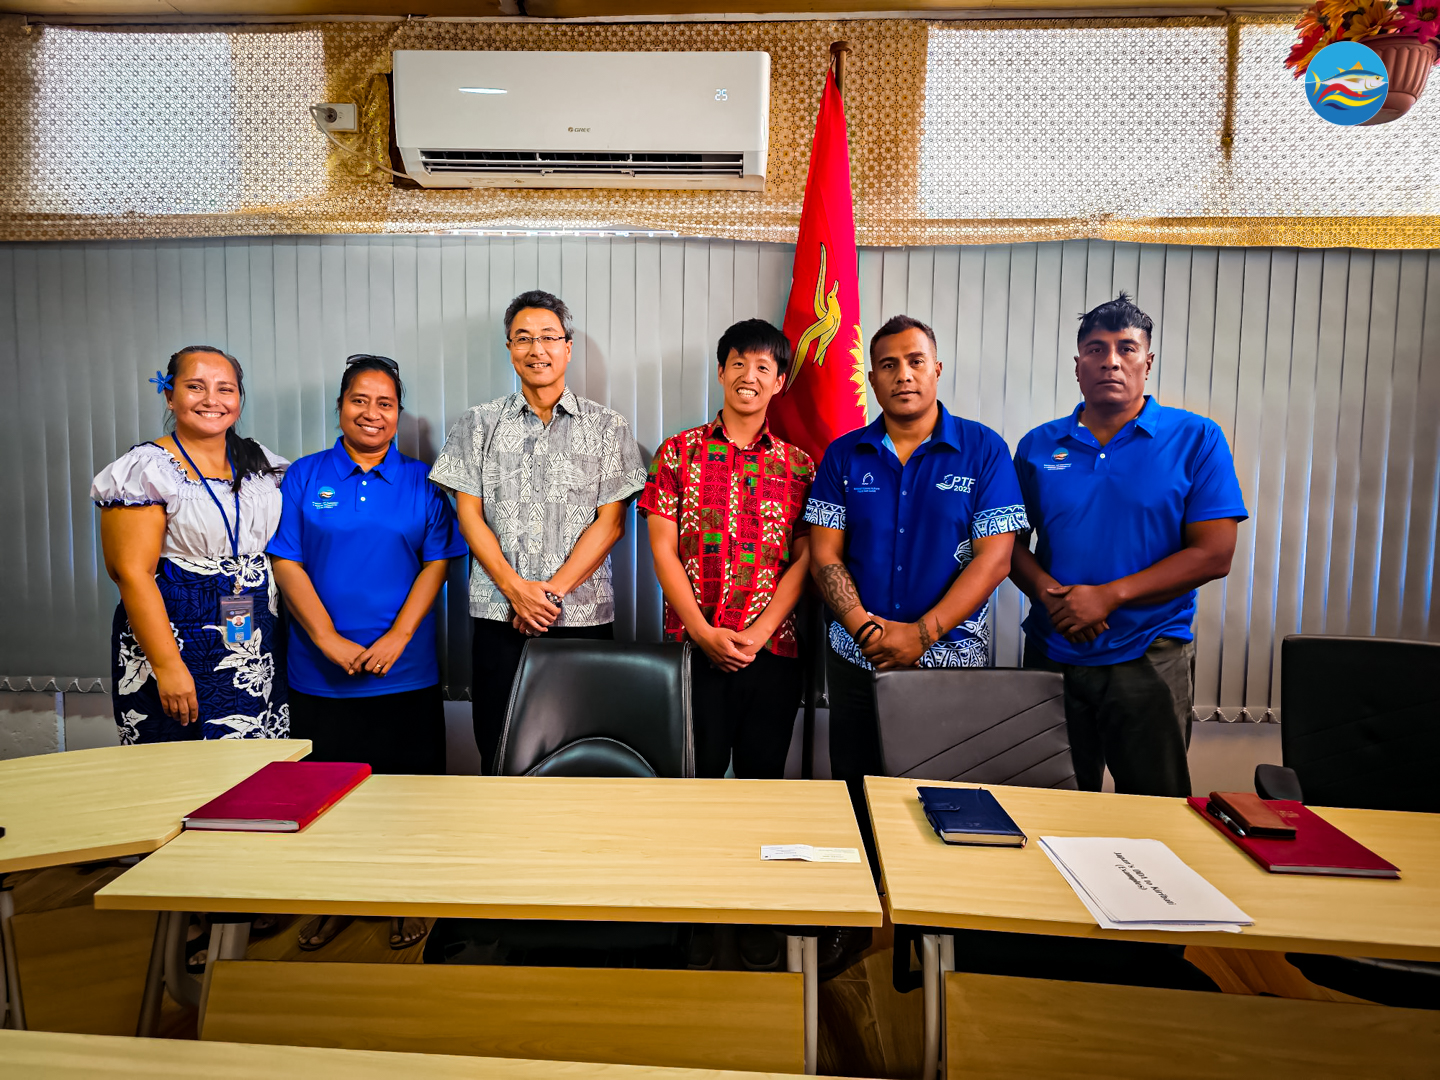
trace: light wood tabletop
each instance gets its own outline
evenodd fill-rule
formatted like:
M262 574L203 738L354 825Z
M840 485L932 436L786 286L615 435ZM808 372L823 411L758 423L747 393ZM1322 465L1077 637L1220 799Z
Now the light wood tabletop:
M0 1030L0 1061L4 1061L7 1080L87 1080L92 1077L181 1078L204 1077L211 1080L391 1080L397 1076L417 1080L782 1080L793 1080L793 1074L764 1073L353 1050Z
M590 920L880 926L883 913L865 861L851 863L761 861L762 844L804 844L861 849L859 831L842 783L830 781L619 779L373 775L300 834L187 832L95 894L97 909L196 910Z
M236 739L95 748L0 761L0 824L7 832L0 840L0 873L32 869L153 852L180 833L182 817L272 761L302 759L312 750L309 740Z
M934 834L919 804L915 788L930 781L867 777L865 783L892 919L898 924L1150 941L1229 948L1313 952L1398 959L1440 960L1440 815L1345 809L1315 808L1324 818L1402 869L1400 880L1270 874L1195 813L1184 800L1063 790L989 786L1030 842L1022 849L946 845ZM1241 933L1102 931L1037 843L1041 835L1151 838L1160 840L1256 921Z

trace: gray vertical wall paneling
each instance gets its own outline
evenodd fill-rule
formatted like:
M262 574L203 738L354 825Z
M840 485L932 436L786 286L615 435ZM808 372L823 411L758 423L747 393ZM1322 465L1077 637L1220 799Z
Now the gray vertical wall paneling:
M1218 414L1211 406L1217 345L1216 332L1222 318L1222 255L1235 254L1211 249L1197 249L1192 257L1191 280L1190 331L1186 349L1185 408L1212 416L1220 425L1229 442L1233 433L1233 409L1229 415ZM1197 650L1195 673L1195 701L1201 711L1220 704L1220 656L1223 643L1224 584L1216 581L1199 590L1195 628L1196 639L1209 645ZM1233 318L1238 333L1239 305L1236 299L1225 301L1229 309L1224 317ZM1241 279L1233 265L1225 265L1224 270L1237 288Z
M7 626L5 653L25 662L9 674L101 674L114 588L104 577L87 483L97 467L158 430L163 409L146 379L179 344L208 341L238 352L248 369L246 430L289 458L331 442L341 357L354 350L394 354L410 386L401 448L428 457L464 407L514 389L499 316L514 293L537 285L561 292L578 312L575 386L627 414L647 455L669 434L704 420L719 404L712 349L724 324L751 315L782 318L794 250L786 246L688 240L375 236L0 247L0 360L14 387L5 407L7 437L39 483L21 481L0 533L11 574L4 595L15 607L37 606L24 635ZM1241 251L1074 241L1035 245L860 252L863 339L886 317L905 310L934 324L946 366L941 391L952 410L991 424L1013 445L1028 427L1074 408L1073 318L1124 287L1155 317L1158 359L1151 386L1163 401L1213 416L1228 436L1251 510L1230 580L1201 590L1197 702L1259 717L1279 703L1278 639L1297 630L1430 636L1440 484L1440 253ZM642 522L634 521L615 556L622 636L656 637L661 609ZM441 638L454 684L468 663L463 570L456 568ZM1005 585L996 604L996 659L1018 661L1023 598Z
M1440 353L1440 252L1430 252L1427 265L1425 319L1421 334L1421 365L1416 415L1423 423L1417 428L1414 447L1415 472L1413 478L1405 601L1401 632L1403 636L1423 638L1440 631L1440 624L1432 616L1431 600L1435 574L1440 574L1440 546L1436 542L1437 522L1440 518L1440 425L1434 421L1440 412L1440 367L1432 359Z
M1362 395L1358 490L1366 492L1367 498L1356 498L1355 545L1352 560L1352 615L1347 625L1363 634L1375 633L1376 608L1380 589L1380 520L1385 498L1385 458L1389 448L1391 398L1396 324L1396 296L1399 286L1400 252L1386 251L1375 255L1372 277L1368 341L1364 345L1365 362Z
M1379 522L1380 548L1380 582L1376 608L1376 634L1387 637L1399 637L1408 576L1411 499L1393 495L1414 491L1415 408L1419 385L1427 252L1403 252L1400 259L1389 431L1384 482L1387 495L1383 507L1383 519Z
M1276 599L1278 591L1280 546L1287 461L1286 454L1287 400L1291 377L1297 261L1294 250L1279 250L1271 256L1267 296L1262 385L1255 397L1259 415L1248 420L1257 427L1256 482L1254 499L1248 503L1251 518L1241 527L1251 542L1253 566L1245 698L1246 702L1266 699L1271 682L1272 646L1276 625Z
M1337 452L1340 408L1340 387L1346 323L1345 297L1349 274L1349 252L1328 250L1322 258L1314 404L1314 437L1311 454L1311 481L1308 504L1309 517L1302 602L1301 633L1324 633L1328 598L1338 462Z
M4 247L0 252L0 382L11 391L0 396L0 452L6 461L16 463L24 462L27 470L33 468L32 447L26 442L21 420L25 388L25 373L22 367L17 332L16 250ZM28 601L30 570L25 532L26 514L26 492L13 499L6 514L0 515L0 548L14 560L11 571L0 577L0 601L7 610L22 610ZM13 476L17 470L13 465L9 472Z
M1029 392L1034 355L1035 310L1040 299L1037 293L1039 249L1036 245L1015 246L1009 263L1008 304L1005 326L1005 350L998 371L1001 396L999 421L995 428L1012 449L1030 427ZM992 624L994 628L992 655L996 663L1005 666L1020 666L1022 641L1020 625L1025 613L1025 599L1018 589L1006 579L998 589L993 608Z
M1351 254L1345 307L1346 317L1340 376L1339 409L1336 442L1336 467L1331 553L1326 601L1326 632L1343 633L1350 623L1360 484L1360 455L1364 405L1365 373L1365 350L1369 335L1374 253L1356 251Z
M663 247L659 241L646 237L632 244L634 252L634 352L637 410L633 417L637 441L653 453L666 435L664 419L670 380L664 379L664 354L662 346L662 294L661 275ZM637 558L635 612L635 631L638 640L658 640L661 634L662 601L659 585L653 574L649 553L648 526L642 518L636 523Z

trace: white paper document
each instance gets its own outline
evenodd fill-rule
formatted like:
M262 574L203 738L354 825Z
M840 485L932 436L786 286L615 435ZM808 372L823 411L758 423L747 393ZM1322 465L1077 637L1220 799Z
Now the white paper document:
M1254 921L1159 840L1092 837L1040 837L1040 846L1103 929L1241 932L1242 927Z
M768 861L778 861L793 860L819 862L838 862L857 863L861 861L857 848L816 847L803 844L789 845L761 845L761 859Z

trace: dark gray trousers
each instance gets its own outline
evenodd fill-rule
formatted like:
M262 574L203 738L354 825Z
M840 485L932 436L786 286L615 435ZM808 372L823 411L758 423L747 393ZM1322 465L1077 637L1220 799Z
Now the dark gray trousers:
M1187 757L1193 708L1194 643L1161 636L1138 659L1110 665L1086 666L1054 663L1048 659L1040 642L1027 640L1022 666L1060 672L1064 677L1064 699L1072 758L1080 790L1101 791L1104 771L1108 764L1117 793L1178 797L1191 796Z

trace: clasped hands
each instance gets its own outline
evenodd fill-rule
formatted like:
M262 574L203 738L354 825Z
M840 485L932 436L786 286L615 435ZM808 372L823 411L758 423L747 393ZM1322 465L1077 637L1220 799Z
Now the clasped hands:
M564 595L548 581L532 581L524 579L518 579L503 590L512 607L511 626L526 636L538 636L546 632L555 622L561 614L561 606L549 599L549 595Z
M865 621L857 631L855 639L866 659L878 670L914 667L929 646L922 638L920 622L909 623L887 620L867 612Z
M367 648L337 633L322 641L315 642L327 659L343 669L350 676L367 673L382 677L390 671L403 653L413 635L392 627Z
M1046 587L1041 596L1055 630L1073 644L1091 643L1104 631L1109 629L1108 616L1120 605L1108 585L1075 585Z

